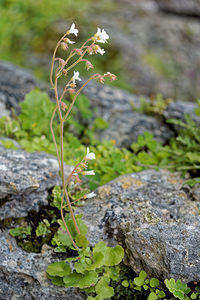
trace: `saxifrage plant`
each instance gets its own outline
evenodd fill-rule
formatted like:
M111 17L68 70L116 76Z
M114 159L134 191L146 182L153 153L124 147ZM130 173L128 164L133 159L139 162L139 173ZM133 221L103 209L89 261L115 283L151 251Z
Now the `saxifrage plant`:
M78 287L81 289L93 294L94 296L88 296L88 300L95 299L104 299L111 298L114 294L113 288L109 285L111 280L117 280L119 271L118 265L124 257L124 251L122 247L118 245L113 248L108 247L102 240L93 247L89 247L89 242L86 237L87 232L87 228L82 219L82 215L75 215L70 198L68 187L74 185L80 185L82 175L87 175L91 176L95 174L94 170L86 170L88 166L89 161L95 159L95 154L87 148L87 153L79 163L77 163L70 175L66 179L64 164L64 143L63 139L64 131L64 124L67 120L78 96L87 83L94 79L103 84L106 76L115 81L116 76L108 72L103 75L97 73L93 75L77 90L77 81L81 81L78 71L74 71L71 75L71 71L79 62L84 62L88 71L93 66L90 61L84 58L86 54L90 55L99 54L103 55L106 52L97 43L106 43L109 37L105 30L98 29L96 34L90 38L79 48L75 48L70 51L69 56L65 59L57 56L57 51L60 47L65 53L68 49L70 44L76 43L67 37L71 34L78 35L78 30L73 22L71 27L62 37L58 42L53 53L50 76L50 82L55 94L56 104L51 118L50 125L53 140L55 147L62 181L61 196L59 205L61 217L58 221L60 228L54 237L54 241L60 249L70 248L78 253L75 257L50 264L47 269L47 273L52 282L57 285L63 285L66 287ZM62 91L59 93L58 83L61 77L68 78ZM53 127L57 128L59 123L59 147ZM67 92L72 95L70 104L64 100ZM91 198L97 195L93 192L83 195L83 198ZM65 208L68 208L69 213L65 214Z

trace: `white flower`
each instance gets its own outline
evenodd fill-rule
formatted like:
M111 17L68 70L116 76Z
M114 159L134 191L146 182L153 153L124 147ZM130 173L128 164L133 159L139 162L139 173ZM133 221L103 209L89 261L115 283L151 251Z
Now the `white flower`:
M97 31L96 35L95 35L97 39L96 41L100 43L104 43L108 41L106 40L109 39L109 36L104 29L102 30L98 27L97 26Z
M74 41L69 40L71 39L66 39L68 40L67 43L72 44L74 44L76 42Z
M102 56L105 52L105 50L101 48L99 48L96 52L100 53Z
M91 153L88 146L87 148L87 152L86 157L87 160L91 160L95 159L95 155L92 151Z
M95 174L94 170L89 170L91 171L85 171L84 170L83 175L95 175Z
M69 31L69 34L75 34L73 35L77 36L79 31L77 31L79 30L75 28L75 23L72 23L71 27Z
M97 195L93 192L90 193L85 195L85 197L89 199L90 198L95 197Z
M78 72L74 71L74 76L72 78L73 84L74 82L74 85L76 80L81 81L81 78L79 76L79 72L77 71Z

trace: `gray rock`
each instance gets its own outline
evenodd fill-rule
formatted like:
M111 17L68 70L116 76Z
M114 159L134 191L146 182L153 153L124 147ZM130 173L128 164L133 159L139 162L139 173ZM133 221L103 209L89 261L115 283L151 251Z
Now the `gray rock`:
M185 119L185 115L189 115L196 123L200 124L200 117L196 115L194 111L198 106L197 104L193 103L186 102L180 101L176 101L178 102L174 102L170 103L164 113L165 118L168 119L176 119L184 121Z
M145 131L149 132L153 135L155 139L163 144L168 142L173 135L172 131L170 130L168 126L162 123L161 121L149 116L142 114L130 111L123 114L119 113L112 114L109 119L110 125L106 130L97 132L96 136L101 140L105 139L108 140L115 140L118 147L122 147L129 148L133 142L136 142L138 137L139 136L143 135Z
M17 246L14 238L13 238L5 231L0 233L0 299L5 300L39 300L37 299L46 300L50 299L53 300L81 300L86 299L85 295L76 289L66 288L53 285L48 279L45 271L49 263L55 262L55 255L49 247L43 245L42 253L38 254L32 253L27 253Z
M108 128L102 130L98 130L95 134L97 139L115 140L118 147L130 147L132 143L136 141L139 135L143 135L144 131L149 131L159 142L163 143L167 143L173 134L169 127L160 120L155 117L147 116L145 114L139 113L134 111L133 106L138 109L141 106L140 97L133 95L130 93L109 86L91 83L85 87L83 91L88 97L90 99L92 108L94 112L94 116L103 118L109 124ZM147 103L150 99L146 99Z
M38 87L42 90L46 91L52 99L54 99L54 95L52 90L50 89L50 85L47 85L37 80L36 79L31 72L27 70L14 65L8 62L0 61L0 117L10 115L11 108L14 108L17 115L20 111L19 103L24 100L25 95L33 89Z
M101 13L98 11L98 15L94 13L87 18L95 20L96 24L107 31L112 39L111 44L111 52L112 48L119 53L122 62L121 67L127 81L136 93L148 96L155 95L160 92L166 97L171 97L174 99L180 99L193 101L199 97L200 93L200 54L199 50L200 46L200 24L199 19L173 14L166 13L161 9L161 5L165 5L169 7L170 3L176 3L179 8L188 6L188 11L199 13L199 1L192 0L190 1L173 0L169 1L157 1L118 0L113 10ZM109 71L112 72L112 62L109 67ZM184 1L184 6L181 5ZM197 2L197 5L192 5Z
M200 237L199 233L200 225L199 207L200 203L199 193L195 193L195 201L182 185L183 181L177 173L173 174L167 171L159 171L150 170L123 176L95 190L97 194L96 198L88 199L83 207L78 210L84 212L84 217L89 229L89 239L94 243L101 239L107 240L110 244L115 244L117 240L126 249L126 261L132 267L134 271L138 272L143 269L150 275L160 279L171 278L180 279L186 282L200 280L200 248L199 250Z
M4 116L10 116L10 111L6 108L5 101L6 103L5 99L5 95L4 94L0 92L0 118L2 118Z
M15 151L2 148L0 148L0 197L1 201L0 214L0 219L4 219L9 217L13 217L15 218L27 216L28 212L32 210L37 212L41 206L47 205L48 203L47 197L51 188L60 183L60 179L58 175L58 163L55 157L44 153L30 153L20 150ZM71 167L66 166L65 169L66 176L71 171Z
M157 4L159 8L160 9L166 12L172 13L176 13L180 15L196 16L200 16L200 1L198 0L189 0L191 1L183 0L156 0Z
M19 111L19 107L18 105L20 101L23 101L26 94L39 85L36 81L35 77L31 74L31 72L21 68L17 67L10 63L1 61L0 64L0 98L2 102L3 102L7 109L14 108L18 113Z

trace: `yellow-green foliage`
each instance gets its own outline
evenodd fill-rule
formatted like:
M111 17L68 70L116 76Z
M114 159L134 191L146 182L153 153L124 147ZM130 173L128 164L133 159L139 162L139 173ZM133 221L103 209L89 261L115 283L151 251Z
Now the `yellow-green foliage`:
M69 118L68 127L65 128L64 134L65 162L71 165L78 163L86 153L86 147L83 142L89 143L91 149L96 155L96 159L90 163L90 167L95 170L95 176L88 176L88 180L90 189L94 189L98 186L106 183L120 175L139 171L150 168L167 168L174 171L190 172L194 177L198 177L200 166L200 129L190 118L186 117L186 122L176 121L170 121L177 124L183 128L180 132L177 138L172 138L168 146L163 146L153 138L151 133L145 132L143 136L139 136L137 142L131 145L133 152L124 148L118 149L112 141L96 141L93 136L95 130L102 130L110 125L97 118L94 122L91 130L89 131L76 121L74 117ZM54 105L50 100L46 94L34 89L32 92L26 95L24 102L21 103L21 113L18 119L13 120L8 117L3 117L0 121L0 135L7 137L16 139L23 148L28 151L44 151L56 155L55 148L51 136L49 126L49 121ZM79 110L83 119L88 120L92 117L89 101L86 97L80 95L75 110ZM200 178L189 180L188 184L192 185L199 182ZM55 127L55 133L60 130ZM68 131L71 127L74 133ZM87 104L83 109L83 102ZM10 147L13 147L12 142Z
M85 9L87 9L92 1L90 0L75 0L77 1L69 0L27 0L0 0L0 46L1 44L0 55L3 59L21 62L24 60L23 54L28 55L31 50L46 51L48 46L44 43L47 36L49 36L51 32L51 27L53 23L62 19L70 22L76 15L80 20L83 16Z

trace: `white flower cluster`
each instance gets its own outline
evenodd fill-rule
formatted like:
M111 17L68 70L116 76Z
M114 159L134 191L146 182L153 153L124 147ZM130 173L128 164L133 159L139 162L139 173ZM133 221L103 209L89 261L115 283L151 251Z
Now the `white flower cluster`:
M104 29L101 30L98 26L97 29L97 33L95 35L96 41L100 43L106 43L107 41L108 38L109 40L109 36Z
M91 38L96 42L101 43L106 43L109 38L109 36L104 29L99 29L101 28L97 27L97 31L95 35ZM67 34L74 34L77 38L79 30L75 28L75 23L72 23L71 27L70 28L67 32ZM105 52L106 51L98 46L97 47L96 51L92 52L94 51L89 50L89 54L99 53L99 54L103 55ZM64 41L67 44L74 44L75 42L76 41L72 41L68 38L65 38ZM68 46L63 44L63 46L62 44L63 50L67 50Z

